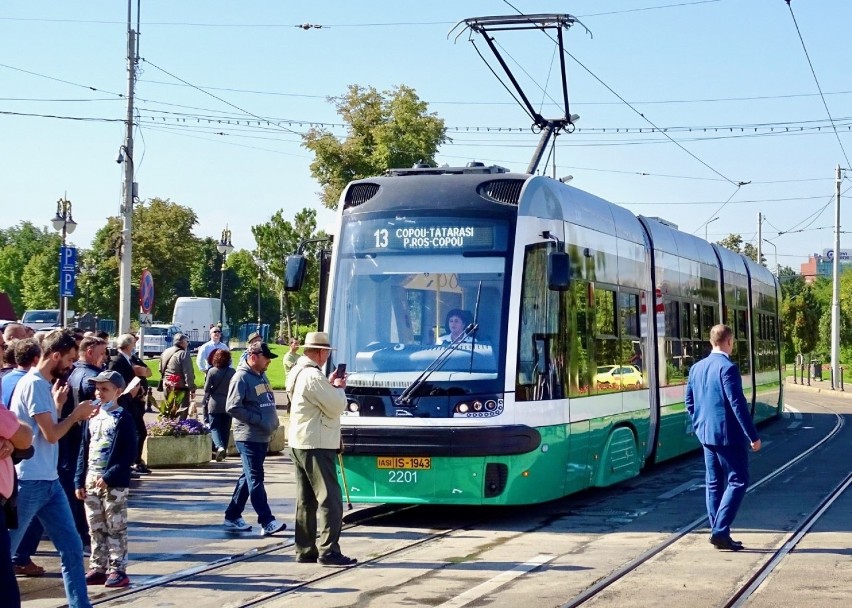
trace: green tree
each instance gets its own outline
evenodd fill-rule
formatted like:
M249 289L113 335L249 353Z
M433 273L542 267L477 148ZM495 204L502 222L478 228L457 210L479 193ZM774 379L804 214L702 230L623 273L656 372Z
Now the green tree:
M326 238L325 232L316 232L316 209L305 208L296 215L292 223L283 218L283 209L276 212L268 222L251 227L257 244L256 255L263 264L268 275L274 277L275 291L280 292L283 288L283 280L286 256L296 252L303 240ZM306 246L303 252L308 260L308 270L305 282L301 291L295 293L285 292L282 298L279 333L293 334L292 322L296 320L300 323L315 324L319 301L319 256L324 243L313 243Z
M59 275L58 271L59 249L58 245L31 257L24 268L21 279L23 302L26 309L58 308L59 302Z
M7 293L17 314L21 315L26 308L31 307L27 302L36 301L44 303L50 308L58 308L58 254L61 237L55 232L46 228L38 228L30 222L22 222L18 225L7 229L0 230L0 290ZM24 279L24 270L36 255L55 251L55 256L52 261L52 268L47 272L47 263L43 261L41 266L33 265L27 274L29 286L32 291L29 298L25 298ZM46 290L44 286L51 278L56 287L52 294L52 301L35 293ZM43 268L44 276L40 276L38 268Z
M131 281L131 302L138 301L138 282L143 269L148 269L154 277L155 287L154 318L160 320L170 319L176 297L192 295L191 279L193 265L198 263L199 241L192 231L197 222L197 216L193 210L166 199L155 198L148 201L136 204L134 208L132 236L133 241ZM119 297L119 262L122 251L121 224L119 217L109 217L105 226L96 233L91 252L83 259L90 269L85 278L90 284L90 305L93 313L112 318L117 317Z
M217 251L217 241L210 237L199 240L196 249L195 258L192 262L189 280L191 295L198 297L218 297L220 286L220 276L222 260L222 254Z
M388 91L379 92L375 88L350 85L346 94L330 99L349 128L346 138L341 141L325 128L312 128L303 137L303 146L315 153L315 159L310 165L312 176L322 185L321 200L326 207L336 210L341 192L349 181L379 174L392 167L409 167L418 162L433 164L438 147L449 140L443 120L434 113L428 113L428 104L420 100L413 89L403 85Z
M738 234L732 233L716 243L735 252L744 255L753 261L757 261L757 249L753 244L744 242L742 236ZM765 264L766 260L764 256L760 263Z
M802 293L790 299L784 309L785 324L791 339L794 352L806 354L813 352L817 344L821 312L812 288L806 288Z
M239 250L228 256L226 271L226 301L233 327L245 323L253 323L257 321L258 313L258 291L260 294L261 322L274 324L278 319L278 303L277 290L269 288L269 280L262 272L255 258L249 251Z

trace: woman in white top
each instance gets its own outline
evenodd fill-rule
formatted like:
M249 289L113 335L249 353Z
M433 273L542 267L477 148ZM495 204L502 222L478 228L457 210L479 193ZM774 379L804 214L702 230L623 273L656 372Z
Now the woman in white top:
M459 309L452 309L447 313L446 320L446 327L450 333L437 337L436 344L449 344L455 341L473 321L471 312ZM468 343L472 341L470 334L461 341Z

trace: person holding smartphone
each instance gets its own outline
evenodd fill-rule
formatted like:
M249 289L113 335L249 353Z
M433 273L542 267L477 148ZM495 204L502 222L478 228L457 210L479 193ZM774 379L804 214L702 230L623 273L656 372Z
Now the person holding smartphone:
M345 365L341 365L327 377L322 370L327 363L333 349L326 332L309 332L303 346L303 354L287 376L286 389L291 401L290 423L288 437L296 473L296 502L295 535L296 561L302 563L319 563L328 566L350 566L357 563L357 559L346 556L340 552L339 540L342 527L343 507L342 492L337 478L336 459L341 440L340 418L346 407L345 386ZM318 513L322 524L318 546L316 537Z

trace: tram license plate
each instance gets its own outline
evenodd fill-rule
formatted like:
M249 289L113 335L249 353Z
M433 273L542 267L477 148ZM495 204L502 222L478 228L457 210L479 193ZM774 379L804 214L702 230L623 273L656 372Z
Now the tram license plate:
M377 468L382 469L411 469L420 470L431 469L431 457L377 457Z

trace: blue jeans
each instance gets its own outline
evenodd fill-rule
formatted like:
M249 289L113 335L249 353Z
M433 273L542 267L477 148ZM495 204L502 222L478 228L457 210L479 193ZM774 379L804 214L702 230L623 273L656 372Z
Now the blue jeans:
M11 559L10 540L9 533L3 520L2 507L0 507L0 587L4 597L0 601L0 605L10 608L20 608L20 595Z
M270 510L264 485L264 462L269 444L262 442L250 442L236 441L236 446L240 454L242 465L242 473L236 484L231 500L225 512L225 518L229 520L236 520L242 515L246 502L250 498L252 506L257 514L259 525L264 526L275 519Z
M33 518L38 517L60 554L62 576L69 608L91 608L87 592L81 539L76 529L67 498L58 479L50 481L35 480L31 481L19 480L18 508L19 528L11 531L11 552L15 552L26 530Z
M227 449L232 420L230 415L226 413L213 413L208 415L210 430L213 443L216 449Z
M13 552L12 558L14 565L20 566L24 566L31 562L31 557L37 550L45 529L38 518L33 518L27 527L18 545L17 550Z

